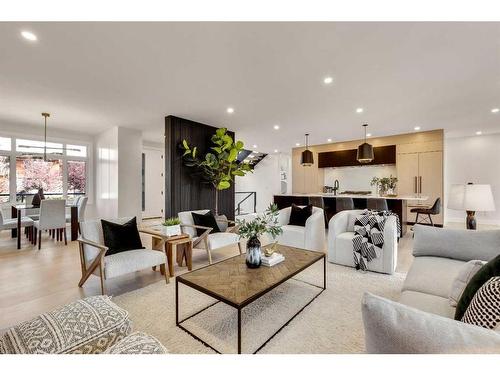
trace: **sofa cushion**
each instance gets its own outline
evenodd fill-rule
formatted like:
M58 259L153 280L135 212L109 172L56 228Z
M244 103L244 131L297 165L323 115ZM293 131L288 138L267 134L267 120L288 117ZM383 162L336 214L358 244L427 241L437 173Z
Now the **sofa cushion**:
M167 354L168 352L166 348L155 338L145 333L141 332L134 332L128 336L123 339L119 342L106 350L103 354Z
M83 353L92 354L102 352L129 334L131 329L131 323L128 316L128 312L115 305L108 296L96 296L79 300L20 324L8 330L2 337L4 353L17 354L44 354Z
M420 225L414 225L414 242L413 255L417 257L422 256L430 256L443 257L466 261L477 259L487 261L491 260L500 253L500 230L494 230L474 231L462 229L456 229L442 228Z
M121 275L146 269L155 266L163 264L167 261L164 252L155 250L141 249L134 249L104 257L104 264L105 262L104 272L105 278L113 278Z
M233 245L239 242L239 236L235 233L225 232L221 232L219 233L210 233L208 236L208 242L210 249L216 249L224 247L231 245Z
M402 290L410 290L442 297L447 299L449 295L453 282L463 266L464 262L462 261L445 258L421 256L414 259L403 286Z
M430 294L423 293L415 291L407 290L402 292L398 302L411 307L430 313L438 315L449 318L453 318L455 309L449 305L449 300L446 298Z
M312 215L313 211L313 206L310 204L304 207L299 207L298 205L292 204L291 209L290 218L288 224L289 225L300 226L305 227L307 219Z
M493 353L500 354L500 335L493 331L426 312L367 293L365 293L362 303L362 312L365 331L365 337L366 349L368 353L382 353L386 354L395 353L421 354L474 353L482 354Z
M305 248L305 227L298 226L292 225L283 225L282 227L283 233L276 238L279 244L300 248Z
M463 322L480 326L484 328L500 331L500 277L493 277L482 286L476 293L468 307L462 319Z
M462 294L470 280L477 272L487 262L479 260L471 260L463 265L457 276L452 284L452 288L449 296L450 306L456 307L459 300Z
M134 217L126 223L121 224L104 220L101 220L104 244L108 247L107 255L111 255L130 250L139 249L143 248L136 221L136 217Z
M493 277L500 276L500 254L487 263L479 270L476 273L470 280L463 292L457 304L455 316L455 320L461 320L467 308L474 297L474 296L484 283L486 283L489 279Z

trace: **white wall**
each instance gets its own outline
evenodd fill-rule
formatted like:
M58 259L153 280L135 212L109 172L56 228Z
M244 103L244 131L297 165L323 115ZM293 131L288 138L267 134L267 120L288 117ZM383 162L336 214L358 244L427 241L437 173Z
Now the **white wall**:
M339 180L339 185L340 191L350 190L355 191L371 191L376 194L375 187L370 186L370 183L373 177L382 177L397 176L397 170L395 165L376 165L374 166L351 167L329 168L325 168L324 175L324 185L333 187L335 179Z
M281 186L280 175L280 165L285 163L289 170L291 166L291 159L290 155L284 154L269 154L261 161L256 166L253 173L250 173L243 177L236 177L235 184L235 188L236 192L241 191L253 191L257 192L257 212L261 212L267 208L269 204L273 202L273 196L280 193ZM247 212L253 212L253 203L250 198L241 206L243 211ZM291 171L288 170L288 193L291 193ZM241 194L236 194L236 203L245 196Z
M482 223L500 225L500 134L493 134L477 136L454 138L446 138L444 145L445 149L444 158L444 167L445 173L444 190L445 200L444 204L445 210L445 222L465 222L465 212L448 209L446 209L449 191L451 184L461 184L471 182L481 184L490 184L493 192L496 208L496 212L480 212L476 213L478 225Z
M113 127L95 137L95 177L96 205L95 210L87 216L93 218L112 218L118 216L118 127Z

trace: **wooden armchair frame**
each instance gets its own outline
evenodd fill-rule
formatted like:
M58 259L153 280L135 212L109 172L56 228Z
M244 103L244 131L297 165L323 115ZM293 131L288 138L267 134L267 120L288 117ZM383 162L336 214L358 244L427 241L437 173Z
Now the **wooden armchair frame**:
M211 250L208 243L208 236L214 228L197 225L185 224L180 224L181 229L186 227L196 229L203 229L204 231L200 236L193 241L193 250L199 244L203 241L204 246L208 256L209 264L212 264ZM237 230L237 226L228 227L227 233L233 233ZM235 222L230 220L222 220L218 219L220 220L215 221L223 221L229 224L235 224ZM242 254L241 242L238 242L239 253Z
M79 251L80 255L81 267L82 276L78 284L79 287L82 287L87 280L94 272L97 267L99 267L99 275L100 279L101 291L102 295L105 295L105 286L104 263L104 258L109 248L96 242L86 239L80 236L77 240L79 245ZM84 245L92 246L100 250L95 258L88 267L85 258L84 249ZM164 275L167 285L169 282L169 277L168 273L165 268L165 264L161 264L160 269Z

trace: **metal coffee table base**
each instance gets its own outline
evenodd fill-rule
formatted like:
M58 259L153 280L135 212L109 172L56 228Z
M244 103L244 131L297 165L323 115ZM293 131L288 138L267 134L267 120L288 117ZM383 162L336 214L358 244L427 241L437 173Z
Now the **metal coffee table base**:
M204 311L219 303L224 303L237 309L237 328L238 332L237 337L238 354L241 354L241 341L242 336L241 323L241 312L246 305L242 306L237 306L220 299L215 295L201 291L196 288L193 288L218 300L218 301L207 306L195 313L179 321L179 282L176 277L176 326L180 328L205 345L217 353L222 354L221 352L212 346L182 325L182 323L198 315ZM293 280L307 284L319 289L321 290L285 323L276 331L256 350L252 354L258 353L271 340L309 305L326 289L326 258L323 258L323 287L299 279L291 278ZM280 284L279 284L263 293L259 298L266 294ZM191 286L188 284L181 281L184 285Z

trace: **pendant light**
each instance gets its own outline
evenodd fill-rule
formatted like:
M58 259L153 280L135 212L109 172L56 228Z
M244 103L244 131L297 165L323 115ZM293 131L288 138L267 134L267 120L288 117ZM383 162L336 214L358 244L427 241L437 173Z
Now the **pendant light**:
M47 161L47 117L50 117L50 114L45 112L41 114L44 118L44 161Z
M357 154L357 161L364 164L372 162L374 158L373 146L367 143L366 140L366 135L368 124L363 124L365 135L365 139L364 137L365 142L358 147Z
M309 150L308 149L308 138L309 134L305 134L305 137L306 149L302 152L301 157L301 165L306 166L312 166L314 162L313 155L313 153Z

